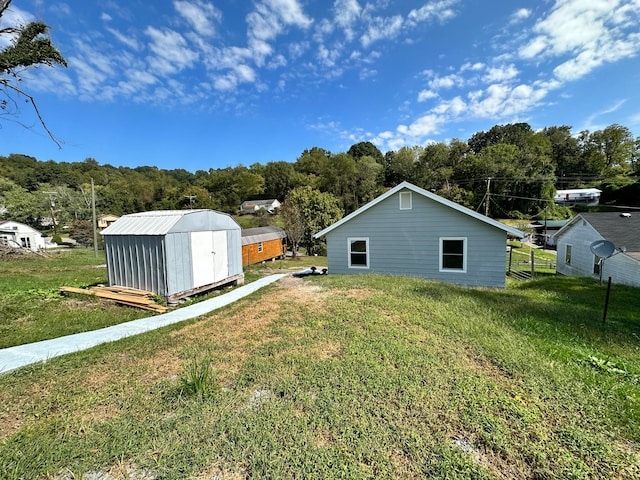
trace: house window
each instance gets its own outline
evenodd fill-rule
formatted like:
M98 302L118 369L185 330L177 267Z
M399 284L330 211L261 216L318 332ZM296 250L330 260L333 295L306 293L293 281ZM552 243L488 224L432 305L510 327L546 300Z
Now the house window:
M572 245L568 244L567 244L565 248L565 262L567 265L571 265L572 247Z
M594 264L593 273L594 275L598 275L600 274L601 266L601 259L598 255L594 256Z
M262 253L263 251L263 242L259 242L258 245L258 253Z
M31 242L29 237L21 237L20 239L22 247L25 248L31 248Z
M441 272L453 272L466 273L467 257L466 253L467 243L466 238L462 237L455 237L451 238L440 238L440 263L439 267Z
M8 246L8 241L9 240L7 236L0 236L0 245Z
M410 192L400 192L399 196L400 200L400 210L407 210L412 209L412 192L408 191Z
M368 246L369 242L369 238L348 238L349 268L369 268L369 250Z

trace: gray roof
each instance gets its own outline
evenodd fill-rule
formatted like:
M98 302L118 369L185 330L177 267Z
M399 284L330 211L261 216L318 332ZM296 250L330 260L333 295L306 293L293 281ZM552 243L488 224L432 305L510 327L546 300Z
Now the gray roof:
M277 201L277 199L268 199L264 200L254 200L244 201L241 206L267 206L271 205Z
M626 254L640 260L640 212L636 213L602 212L595 213L580 213L555 235L560 236L567 228L576 223L579 219L583 219L587 222L601 235L603 239L610 241L618 248L626 247Z
M278 227L272 226L265 227L245 229L242 230L242 245L246 245L278 239L286 238L286 234L284 230Z
M469 209L461 205L430 192L405 181L353 212L334 224L315 234L313 238L321 238L331 231L372 207L405 188L455 210L492 226L498 228L515 237L520 238L525 237L524 233L514 228Z
M203 209L194 209L192 210L167 210L143 212L122 216L111 225L99 233L106 236L111 235L164 235L172 232L201 231L214 230L241 229L238 225L229 215L211 210Z

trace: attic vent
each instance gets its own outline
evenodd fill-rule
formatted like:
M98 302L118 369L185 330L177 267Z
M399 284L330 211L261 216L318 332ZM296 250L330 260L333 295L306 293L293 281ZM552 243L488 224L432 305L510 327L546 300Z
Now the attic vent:
M406 192L400 192L399 199L400 197L400 210L408 210L412 209L412 193L413 192L410 191Z
M621 213L620 216L626 218L632 217L631 216L631 214L629 213Z

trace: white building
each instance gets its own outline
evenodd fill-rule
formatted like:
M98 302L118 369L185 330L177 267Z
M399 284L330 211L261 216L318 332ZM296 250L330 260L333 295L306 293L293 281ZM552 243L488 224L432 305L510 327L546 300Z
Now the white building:
M7 220L0 220L0 245L8 246L16 248L26 248L35 251L45 248L45 241L41 233L35 229L25 224L19 222Z
M612 283L640 286L640 213L599 212L601 213L581 213L572 219L554 235L557 241L557 272L562 275L601 278L612 277ZM594 242L604 240L612 242L616 248L614 254L608 258L603 259L594 254L590 247Z
M554 203L563 206L583 205L584 206L594 206L599 204L601 190L594 188L589 188L585 189L579 189L557 190L554 196Z

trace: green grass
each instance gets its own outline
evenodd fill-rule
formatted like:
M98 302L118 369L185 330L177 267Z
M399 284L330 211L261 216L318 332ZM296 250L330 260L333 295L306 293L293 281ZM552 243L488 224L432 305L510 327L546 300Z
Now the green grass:
M37 256L0 261L0 348L32 342L95 329L147 316L149 312L128 308L124 308L89 297L65 297L59 294L59 286L85 287L108 282L103 252L96 258L92 249L74 249L48 253L46 258Z
M119 305L94 297L73 295L65 297L59 293L59 286L85 287L98 284L108 284L104 253L100 251L97 259L92 249L73 249L49 252L46 257L34 256L0 261L0 349L101 328L153 315L148 311ZM301 257L295 260L289 259L250 266L245 273L245 282L249 283L277 270L293 271L302 270L312 265L326 266L326 257ZM217 291L198 296L187 301L184 306L205 300L221 292Z
M537 248L533 248L519 242L509 242L513 252L506 252L507 269L511 259L513 270L524 270L530 272L531 268L531 256L533 253L534 259L534 266L535 274L548 275L556 273L556 253Z
M637 478L640 474L640 290L616 285L612 289L607 323L601 323L605 288L592 280L545 276L528 282L509 282L507 290L473 289L414 279L373 276L328 276L307 278L289 286L274 285L209 316L56 359L0 377L0 478L81 478L86 472L114 473L128 471L131 478L443 478L452 479L529 478L552 479ZM178 395L185 383L200 383L213 394Z

